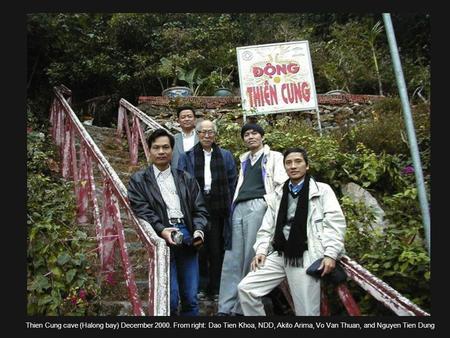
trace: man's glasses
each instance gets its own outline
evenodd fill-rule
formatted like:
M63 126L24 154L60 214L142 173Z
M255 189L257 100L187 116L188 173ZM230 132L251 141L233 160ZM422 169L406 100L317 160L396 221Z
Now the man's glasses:
M201 130L203 131L198 131L199 134L206 135L215 135L215 131L213 130Z

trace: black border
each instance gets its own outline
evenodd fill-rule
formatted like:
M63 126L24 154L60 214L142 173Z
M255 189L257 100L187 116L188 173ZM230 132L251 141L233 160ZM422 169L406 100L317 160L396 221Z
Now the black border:
M173 321L173 318L91 317L78 318L68 317L26 317L26 273L22 265L26 260L26 187L25 150L26 60L26 13L41 12L232 12L301 12L309 11L336 12L353 12L432 13L433 55L432 79L433 89L433 110L432 133L434 141L439 132L439 128L446 128L441 121L447 113L439 90L447 90L445 74L446 66L441 59L446 56L444 50L448 36L443 37L446 27L438 18L438 11L432 11L430 3L403 4L386 1L376 1L372 6L363 1L334 1L327 4L322 1L306 2L274 2L270 5L257 1L247 2L231 0L221 4L217 2L196 3L165 1L124 0L120 1L94 0L87 1L83 0L29 0L14 4L18 9L3 12L6 20L1 20L2 30L7 36L2 59L6 69L3 80L7 87L2 91L9 94L3 101L6 105L3 112L4 129L7 133L3 146L4 153L3 169L9 169L3 176L8 186L3 191L8 220L4 220L4 228L13 232L4 234L3 243L7 245L3 278L10 284L3 290L8 299L3 302L3 309L7 314L4 322L12 332L28 335L42 334L44 336L51 336L55 334L70 334L79 335L80 331L62 330L26 330L25 321L46 322L78 322L82 321L97 322L140 322ZM427 318L403 317L363 317L297 318L275 317L270 319L286 322L340 322L340 321L365 323L379 320L383 322L426 322L435 323L437 327L435 331L412 330L362 330L314 330L313 335L340 335L353 336L370 335L379 336L386 333L390 335L405 334L418 337L429 336L447 331L446 325L443 319L446 313L446 285L438 285L446 282L444 275L447 265L442 262L447 253L440 242L447 239L441 232L448 226L440 204L447 199L437 199L443 178L438 173L446 167L446 138L438 138L434 145L433 172L434 180L432 185L433 207L432 219L441 221L432 223L432 316ZM309 335L308 330L254 330L238 329L218 330L214 329L204 330L160 330L155 332L141 329L123 330L116 331L127 335L137 333L171 335L214 335L223 333L228 336L236 334L255 335ZM197 321L216 322L230 321L257 322L262 318L253 317L237 318L200 317L196 318L177 318L179 322ZM92 330L87 333L96 335L107 331ZM444 148L442 155L434 149L439 145ZM9 128L11 116L14 120L14 128ZM17 175L18 179L8 179Z

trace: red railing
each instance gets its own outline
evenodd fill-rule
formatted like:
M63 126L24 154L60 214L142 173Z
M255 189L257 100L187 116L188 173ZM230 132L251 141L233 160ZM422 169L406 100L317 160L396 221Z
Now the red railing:
M131 164L135 166L138 162L138 153L139 139L143 149L148 163L150 160L150 155L145 135L141 125L141 121L152 130L162 128L166 130L170 135L174 135L170 131L165 128L152 119L147 115L124 99L122 98L119 103L117 131L117 137L121 138L123 134L123 128L125 127L129 148ZM131 129L129 125L129 117L126 112L130 112L132 123Z
M77 200L77 219L80 224L89 222L88 207L92 206L92 216L96 229L102 270L108 278L114 270L114 251L117 246L120 252L129 299L132 305L133 314L139 316L145 315L138 293L135 278L129 257L125 241L124 229L121 219L120 210L125 211L147 250L149 258L148 282L149 286L148 299L148 315L165 316L169 314L169 250L164 240L157 236L150 224L135 217L129 205L126 189L124 185L76 116L69 104L71 91L64 86L54 87L55 97L51 107L50 118L52 129L52 136L61 153L62 176L67 179L72 178L75 184L75 192ZM103 198L103 203L100 207L97 199L92 162L96 163L103 177L103 189L101 193ZM78 159L75 138L78 143Z
M349 278L358 284L362 288L370 294L376 299L390 309L396 314L400 316L427 316L431 315L420 308L380 279L376 277L363 267L347 256L341 258L341 263Z

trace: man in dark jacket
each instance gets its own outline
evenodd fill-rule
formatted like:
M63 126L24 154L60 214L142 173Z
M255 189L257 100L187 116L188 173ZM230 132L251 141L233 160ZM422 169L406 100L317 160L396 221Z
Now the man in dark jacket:
M178 315L178 303L181 298L181 315L198 315L199 310L197 297L199 278L197 243L202 243L207 222L208 213L205 207L204 200L198 184L194 177L183 171L170 167L174 142L174 138L163 129L157 129L150 136L148 142L150 150L150 157L152 164L146 169L133 174L130 180L128 188L128 197L132 208L136 216L145 220L150 223L158 235L164 239L170 247L170 303L171 315ZM177 231L183 234L182 243L177 243L175 234Z
M210 120L203 120L197 124L196 130L199 137L199 143L186 153L181 155L178 164L178 168L186 171L196 178L204 197L209 216L209 224L205 239L205 246L200 252L200 273L202 278L204 273L209 282L206 288L207 293L213 298L218 298L222 265L224 253L224 226L230 226L231 201L233 196L236 182L236 165L233 157L230 151L221 148L216 145L215 140L217 129L216 125Z

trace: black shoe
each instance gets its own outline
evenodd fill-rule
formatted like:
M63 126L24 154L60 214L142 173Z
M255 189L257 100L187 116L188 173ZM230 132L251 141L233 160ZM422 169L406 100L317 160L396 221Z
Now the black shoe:
M229 316L229 314L221 312L219 312L215 315L218 316Z
M233 312L232 311L231 316L245 316L243 314Z

